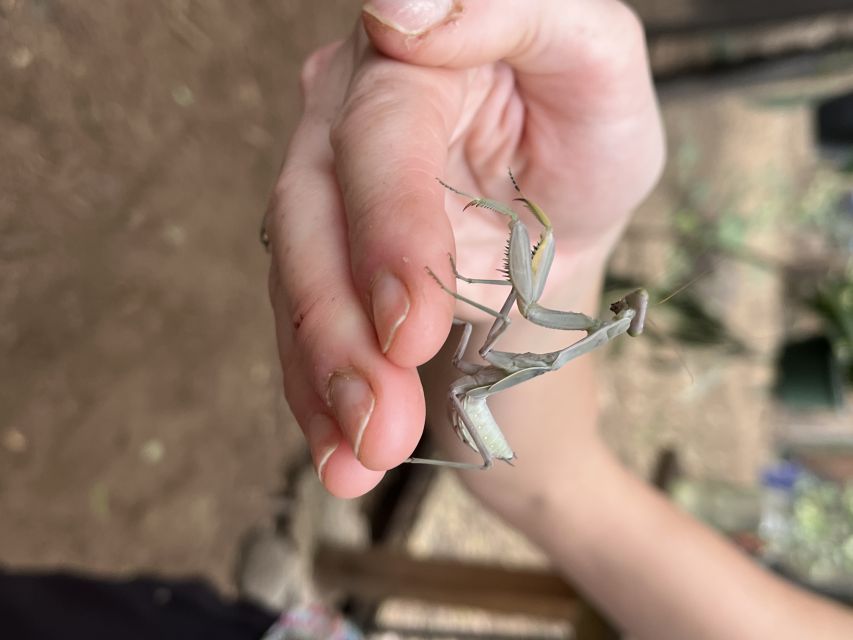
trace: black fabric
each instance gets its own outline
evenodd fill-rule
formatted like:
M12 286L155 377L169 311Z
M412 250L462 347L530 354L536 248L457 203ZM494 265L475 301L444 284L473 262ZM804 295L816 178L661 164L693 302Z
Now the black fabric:
M167 581L149 578L138 578L126 581L106 580L76 575L9 572L0 569L0 639L9 640L259 640L274 621L275 617L249 604L225 602L205 583L195 580Z

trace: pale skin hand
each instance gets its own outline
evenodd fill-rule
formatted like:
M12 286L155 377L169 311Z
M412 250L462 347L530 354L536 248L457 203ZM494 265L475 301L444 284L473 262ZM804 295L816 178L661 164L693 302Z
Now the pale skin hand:
M461 201L455 197L445 206L446 192L434 178L440 177L465 190L509 201L514 195L505 170L511 165L522 186L551 216L559 246L549 285L554 293L566 293L575 276L584 276L586 284L553 302L558 308L590 312L603 261L629 215L655 182L663 161L664 149L656 101L648 74L642 29L632 13L614 0L542 0L535 2L467 0L446 5L449 12L431 30L394 11L377 19L381 5L369 6L362 23L346 42L322 49L307 61L303 74L304 116L290 144L267 218L273 256L270 283L287 399L306 436L326 487L338 496L358 496L373 487L385 471L407 458L420 438L424 419L423 393L415 368L435 354L447 336L454 310L453 300L424 272L428 265L447 283L453 282L447 253L458 254L460 270L470 275L490 276L507 236L506 222L496 216L460 213ZM499 307L507 290L496 287L478 300Z
M326 488L337 496L359 496L410 454L421 434L425 406L415 367L429 359L445 340L455 305L423 270L430 265L445 282L453 281L446 253L458 253L462 273L488 278L507 234L502 220L458 213L462 201L446 197L437 176L466 191L504 200L514 197L504 174L511 165L525 191L552 216L558 248L547 294L554 308L595 313L604 259L631 212L655 182L665 155L656 103L647 70L642 33L631 12L612 0L462 0L438 27L399 29L406 15L364 16L364 25L347 42L325 48L308 60L304 72L305 113L291 145L266 218L273 251L270 286L288 401L304 431ZM474 494L543 547L556 565L628 631L640 638L740 639L853 638L853 620L845 611L777 581L625 472L596 436L596 380L594 359L588 357L489 400L519 456L514 466L461 474ZM329 380L351 379L356 371L366 378L373 399L349 400L370 417L360 439L361 421L330 407ZM569 344L577 334L533 331L518 321L521 331L501 339L501 350L547 351ZM426 370L431 420L450 444L454 438L442 425L450 352ZM483 287L465 293L494 308L502 302L507 289ZM377 279L388 272L399 280L399 286ZM338 388L337 410L346 403Z

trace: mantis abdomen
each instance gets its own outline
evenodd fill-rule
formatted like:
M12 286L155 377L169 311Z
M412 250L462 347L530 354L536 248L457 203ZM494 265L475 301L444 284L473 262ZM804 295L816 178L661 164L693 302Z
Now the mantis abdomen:
M472 425L477 430L479 438L489 453L491 457L509 462L516 457L513 451L487 405L485 396L481 397L463 396L461 400L465 414ZM454 415L454 425L462 441L474 450L479 451L464 420Z

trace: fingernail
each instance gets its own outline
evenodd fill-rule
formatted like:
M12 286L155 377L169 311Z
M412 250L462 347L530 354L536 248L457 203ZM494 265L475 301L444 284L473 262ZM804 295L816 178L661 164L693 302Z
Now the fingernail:
M453 0L370 0L363 5L363 11L372 16L387 26L405 35L419 35L427 31L441 22L448 16L453 6Z
M382 272L375 279L370 290L370 296L374 325L382 352L387 353L391 346L397 330L405 320L410 308L410 303L407 289L397 277L387 272Z
M353 370L349 370L335 372L329 381L328 394L328 401L344 434L353 445L353 451L358 459L364 432L369 422L375 403L374 395L369 385L363 377Z
M340 445L341 437L339 430L331 418L322 414L316 414L311 419L306 430L306 436L319 480L323 482L325 468L332 455Z

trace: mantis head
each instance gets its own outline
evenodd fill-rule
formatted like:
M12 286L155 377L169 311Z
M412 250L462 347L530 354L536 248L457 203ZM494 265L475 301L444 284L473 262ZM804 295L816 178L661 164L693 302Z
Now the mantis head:
M630 336L635 337L639 335L643 332L645 319L649 298L648 292L644 289L637 289L611 305L610 309L615 315L629 309L634 310L634 316L627 331Z

